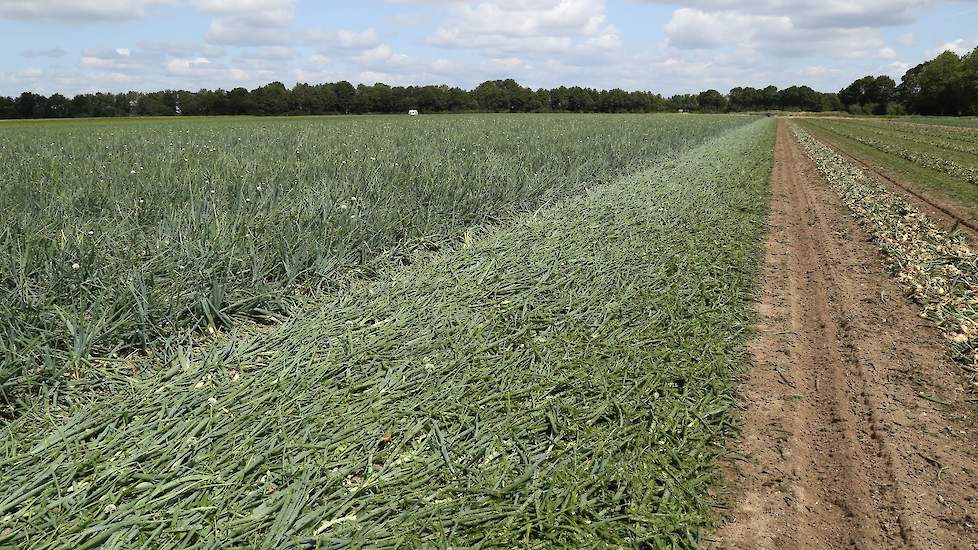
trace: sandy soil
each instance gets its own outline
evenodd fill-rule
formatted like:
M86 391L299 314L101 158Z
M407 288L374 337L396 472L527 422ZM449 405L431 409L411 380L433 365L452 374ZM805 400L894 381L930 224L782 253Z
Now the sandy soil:
M945 357L941 335L918 317L916 308L884 272L876 250L795 142L785 122L780 120L772 185L770 228L765 252L763 293L758 308L757 334L750 346L754 365L742 386L743 417L740 447L745 459L729 462L727 474L733 493L727 524L715 534L714 547L743 549L844 548L978 548L978 441L969 430L975 425L965 378Z

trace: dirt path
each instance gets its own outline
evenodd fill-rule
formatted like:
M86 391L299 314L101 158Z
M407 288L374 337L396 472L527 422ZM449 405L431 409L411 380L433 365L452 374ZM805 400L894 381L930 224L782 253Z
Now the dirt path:
M764 286L759 311L758 333L750 347L754 365L743 386L744 419L741 445L746 459L731 464L728 477L736 490L728 524L716 534L716 547L741 549L836 548L978 548L978 453L974 436L966 431L974 422L963 414L972 407L949 407L927 399L956 403L966 400L965 379L945 358L941 336L917 316L917 311L884 272L877 253L792 138L785 122L780 120L772 187L770 229L764 264Z

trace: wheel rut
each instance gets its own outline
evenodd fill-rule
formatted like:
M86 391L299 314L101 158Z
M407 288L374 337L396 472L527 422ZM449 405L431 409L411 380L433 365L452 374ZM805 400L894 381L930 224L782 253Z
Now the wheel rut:
M966 400L965 380L946 359L941 335L917 316L916 308L884 272L875 249L798 146L784 121L780 120L772 181L770 223L763 267L764 282L759 304L756 335L749 347L753 365L741 389L744 408L740 446L746 459L728 464L727 477L734 490L727 523L716 534L713 547L764 549L799 548L978 548L973 516L978 496L975 438L967 431L970 407L953 406Z

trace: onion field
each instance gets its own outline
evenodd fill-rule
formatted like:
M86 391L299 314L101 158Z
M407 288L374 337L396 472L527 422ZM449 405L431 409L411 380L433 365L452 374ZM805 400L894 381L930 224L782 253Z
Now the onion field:
M373 281L388 267L407 264L429 253L470 240L482 229L659 162L748 121L733 117L613 116L444 116L419 120L400 117L346 117L311 119L207 119L168 121L9 123L0 135L0 228L0 417L10 418L37 404L72 401L78 393L126 385L132 375L172 359L194 336L227 330L239 322L277 323L305 301L350 285Z
M774 145L774 121L740 116L482 116L243 120L21 126L0 135L2 250L3 425L0 431L0 545L28 548L546 548L695 547L717 520L711 491L719 477L717 462L733 429L734 391L751 329Z

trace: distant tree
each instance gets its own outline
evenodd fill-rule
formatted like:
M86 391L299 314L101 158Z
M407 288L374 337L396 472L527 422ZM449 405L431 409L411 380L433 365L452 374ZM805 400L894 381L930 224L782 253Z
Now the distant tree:
M101 104L105 114L102 116L129 116L134 114L138 99L141 94L137 92L131 91L129 92L112 95L108 94L96 94L97 101Z
M597 109L598 103L598 95L596 91L585 88L575 86L568 89L568 110L571 112L593 112Z
M45 116L52 118L63 118L71 116L71 104L69 99L60 93L56 93L47 98L47 111Z
M960 78L961 82L961 93L964 99L962 106L963 110L968 114L978 114L978 46L973 51L966 55L961 60Z
M616 88L611 90L603 90L598 93L598 110L607 113L614 113L627 112L629 109L629 94L620 88Z
M0 97L0 118L7 119L16 118L16 103L14 99L9 97Z
M764 99L764 91L751 87L736 87L731 89L728 95L728 101L730 110L741 112L748 111L763 110L767 108Z
M18 118L28 119L29 118L42 118L46 113L46 99L44 96L30 92L23 92L15 101L15 116Z
M143 116L173 116L177 114L178 100L178 93L168 89L167 91L157 92L140 95L136 101L136 114Z
M229 91L227 95L228 107L230 114L237 115L248 115L257 114L258 109L250 92L246 89L242 87L238 87Z
M918 105L924 114L947 115L957 115L964 114L964 106L967 102L965 97L964 70L961 58L952 51L947 51L926 63L919 75L920 90L918 96Z
M920 64L908 70L902 77L901 81L896 90L896 94L897 100L907 107L911 112L918 112L918 106L919 96L921 89L919 79L920 74L924 68L924 64Z
M840 90L838 94L841 101L847 108L853 105L864 105L869 102L868 97L869 90L872 88L876 79L872 76L868 75L857 80L842 90Z
M283 83L277 81L257 88L250 93L256 110L256 114L267 115L283 115L289 113L290 97L290 92Z
M478 109L478 105L473 95L466 91L456 87L448 89L448 108L452 111L473 111Z
M978 114L978 49L963 56L948 51L907 71L898 86L890 76L864 76L837 93L820 93L807 86L791 86L782 90L772 85L763 88L735 87L725 96L712 89L693 94L678 94L667 99L649 91L601 90L577 86L533 90L512 79L486 81L471 91L443 85L409 86L390 86L382 83L354 86L346 81L318 84L298 83L291 90L278 81L250 90L239 87L228 91L203 89L193 92L182 90L143 92L79 94L70 99L60 94L49 97L26 91L16 98L0 98L0 118L74 117L101 117L143 115L312 115L342 113L394 113L417 109L427 113L478 111L509 112L649 112L682 110L709 112L776 110L834 111L844 109L856 113L897 114L905 112L928 114Z
M893 109L892 105L898 98L900 93L894 80L888 75L875 76L866 76L855 81L847 87L840 91L838 95L843 105L852 112L872 114L886 114Z
M780 91L780 101L782 109L786 110L801 111L817 111L821 110L821 98L818 92L807 86L792 86Z
M842 111L844 107L837 93L822 93L818 95L821 106L820 111Z
M325 114L325 109L320 100L320 97L315 87L305 83L299 83L291 90L290 99L289 111L297 114L308 115Z
M675 111L680 110L688 112L697 111L699 108L698 95L686 94L678 94L670 97L667 103L669 110Z
M357 94L366 112L381 113L393 113L398 106L393 91L389 85L378 83L371 86L361 85L357 87Z
M473 95L479 107L484 110L492 112L526 112L531 104L532 90L522 87L513 79L486 81L475 88Z
M727 105L727 100L719 91L711 89L700 93L697 98L697 102L700 110L706 112L718 113L726 111Z
M343 81L331 85L336 98L336 108L338 113L357 113L361 112L361 105L358 100L356 88L348 82Z
M780 97L781 98L779 89L775 86L769 85L762 90L762 100L764 109L772 110L781 109Z
M549 90L543 89L539 89L531 94L528 105L531 112L546 112L550 110L550 94Z
M883 75L875 78L867 90L868 102L882 104L886 104L894 100L896 95L896 83L891 77Z
M181 108L181 113L185 115L200 116L228 114L228 110L226 94L224 91L219 89L214 91L203 89L195 93L185 92L180 93L179 103Z

